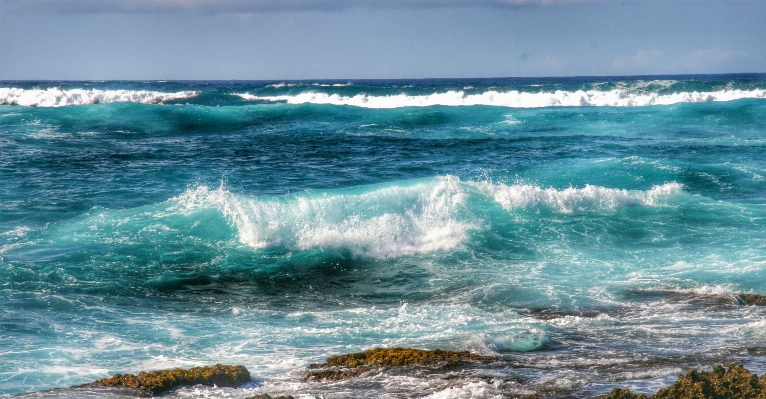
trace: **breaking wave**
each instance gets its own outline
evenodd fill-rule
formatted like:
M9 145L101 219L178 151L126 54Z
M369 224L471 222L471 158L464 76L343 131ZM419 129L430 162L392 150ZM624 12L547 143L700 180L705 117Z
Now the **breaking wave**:
M683 192L681 184L668 182L645 191L618 189L587 185L583 188L546 189L531 185L500 185L473 182L461 183L457 177L448 176L381 187L352 189L319 194L307 193L277 197L250 197L233 194L224 188L212 189L206 186L196 187L171 200L181 212L214 208L220 210L235 230L240 243L255 249L281 247L291 250L306 250L314 248L324 248L348 250L356 255L381 258L452 249L464 241L469 230L478 229L481 224L472 212L471 193L489 197L506 209L546 207L565 214L578 211L613 209L622 206L662 206L670 197Z
M141 90L110 90L88 89L77 89L63 90L58 88L38 89L4 88L0 88L0 105L15 105L39 107L58 107L72 105L86 105L103 103L128 102L151 104L156 104L168 101L189 98L195 96L198 92L192 91L185 91L169 93Z
M554 188L542 188L538 186L521 184L508 186L503 184L475 183L480 191L486 195L491 197L506 210L531 207L545 207L560 212L568 213L594 209L612 209L622 206L660 206L672 196L683 192L683 185L673 182L654 186L648 191L618 189L587 185L582 188L568 188L559 190Z
M598 91L594 90L560 91L549 92L489 91L477 94L467 94L463 91L450 91L425 95L410 95L404 94L381 96L362 94L347 96L317 92L306 92L295 95L259 96L246 93L236 95L246 100L285 102L292 104L317 104L346 105L366 108L385 109L405 107L446 106L472 106L479 105L518 108L536 108L562 106L610 106L619 107L665 105L681 103L716 102L752 98L766 98L766 89L746 90L737 89L706 92L682 92L670 94L634 93L624 90Z
M256 249L272 247L282 247L292 250L307 250L316 247L347 250L357 255L379 258L420 253L453 248L463 241L472 224L457 218L467 196L456 177L447 177L417 182L413 184L382 187L366 191L325 193L315 195L308 193L282 197L250 197L235 195L223 188L212 190L206 186L196 187L173 199L181 209L187 211L213 207L219 209L236 230L240 243Z

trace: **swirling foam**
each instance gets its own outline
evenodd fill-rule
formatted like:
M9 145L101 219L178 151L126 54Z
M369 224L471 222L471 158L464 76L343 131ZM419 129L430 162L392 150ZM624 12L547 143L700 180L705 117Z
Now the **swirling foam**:
M467 94L463 91L450 91L425 95L409 95L403 94L384 96L374 96L363 94L347 96L317 92L306 92L295 95L258 96L245 93L236 95L246 100L285 102L292 104L316 104L347 105L366 108L385 109L405 107L448 106L470 106L479 105L518 108L536 108L560 106L607 106L620 107L662 105L687 103L730 101L747 98L766 98L766 90L761 89L749 90L737 90L733 89L709 92L684 92L669 94L652 94L634 93L624 90L616 90L604 91L590 90L543 92L536 93L513 91L502 92L492 91L476 94Z
M453 386L434 393L425 398L432 399L498 399L506 397L497 387L495 384L490 384L483 381L471 382L462 386Z
M575 188L571 187L559 190L552 188L542 188L538 186L522 184L509 186L503 184L475 183L476 187L484 194L491 197L506 210L512 210L517 208L544 207L565 213L595 209L612 209L622 206L660 206L672 196L681 193L683 189L683 185L673 182L654 186L648 191L618 189L587 185L582 188Z
M194 91L185 91L169 93L141 90L119 90L77 89L63 90L59 88L37 89L5 88L0 88L0 105L15 105L39 107L58 107L70 105L83 105L119 102L129 102L149 104L155 104L167 101L189 98L194 96L198 93Z
M292 250L307 250L313 248L328 248L348 250L356 255L381 258L453 248L463 241L466 233L472 226L470 222L458 220L457 216L466 196L457 178L446 177L405 185L390 186L357 193L327 193L319 195L305 194L273 198L246 197L233 194L223 188L212 190L206 186L194 188L173 199L181 209L188 211L200 208L217 207L236 229L240 243L254 248L282 247Z

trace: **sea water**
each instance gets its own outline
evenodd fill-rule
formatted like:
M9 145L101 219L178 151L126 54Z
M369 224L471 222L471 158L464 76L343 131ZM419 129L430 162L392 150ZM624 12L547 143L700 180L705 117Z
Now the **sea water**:
M236 82L0 82L0 396L101 397L125 393L69 387L120 373L221 363L246 365L254 379L242 388L186 387L170 392L170 397L241 398L263 392L309 398L386 397L480 398L532 394L594 397L619 386L650 394L690 368L737 361L760 375L766 371L766 308L742 303L737 293L766 294L766 74L579 78ZM305 382L308 365L330 356L376 347L464 350L505 358L512 365L429 378L383 371L340 382Z

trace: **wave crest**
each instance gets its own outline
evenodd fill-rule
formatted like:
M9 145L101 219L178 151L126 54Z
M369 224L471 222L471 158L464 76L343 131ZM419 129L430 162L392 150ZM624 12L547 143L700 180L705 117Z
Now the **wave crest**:
M401 185L378 188L371 191L296 195L272 198L252 198L236 195L223 188L212 190L206 186L196 187L173 199L181 209L188 211L213 207L218 208L236 229L240 243L255 248L282 247L292 250L306 250L314 248L327 248L349 250L355 255L381 258L420 253L452 248L463 242L467 231L473 227L470 222L458 220L457 216L465 201L466 195L456 177L445 177L403 186Z
M531 93L513 90L505 92L489 91L477 94L467 94L463 91L450 91L425 95L411 95L403 94L383 96L373 96L365 94L346 96L317 92L306 92L295 95L259 96L246 93L236 95L246 100L252 100L278 102L286 102L290 104L315 104L346 105L367 108L386 109L406 107L447 106L472 106L479 105L518 108L536 108L562 106L609 106L620 107L662 105L686 103L729 101L747 98L766 98L766 90L756 89L754 90L724 90L709 92L683 92L670 94L634 93L624 90L599 91L595 90L560 91Z
M185 91L169 93L141 90L119 90L77 89L63 90L58 88L38 89L0 88L0 105L15 105L39 107L58 107L70 105L84 105L119 102L129 102L149 104L155 104L167 101L189 98L198 94L194 91Z
M659 206L670 197L683 192L683 185L675 182L656 185L647 191L606 188L605 187L588 185L582 188L568 188L559 190L552 188L543 188L533 185L513 185L509 186L501 184L480 183L476 184L480 191L491 197L506 210L531 207L546 207L560 212L569 213L593 209L612 209L622 206Z

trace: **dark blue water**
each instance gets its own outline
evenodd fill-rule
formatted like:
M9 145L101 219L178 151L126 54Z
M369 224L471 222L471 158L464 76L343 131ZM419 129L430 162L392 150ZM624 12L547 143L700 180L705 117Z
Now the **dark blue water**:
M737 302L736 293L766 293L766 75L387 81L237 82L0 82L0 396L67 387L124 372L219 363L244 364L256 378L245 389L183 388L171 397L244 397L257 392L300 394L310 397L491 397L539 392L588 398L621 386L649 393L689 367L708 367L724 361L740 361L759 374L766 371L766 309ZM495 371L495 380L426 379L381 374L333 384L302 382L308 364L335 355L379 346L455 349L504 356L526 367ZM61 397L107 394L65 389L33 394Z

